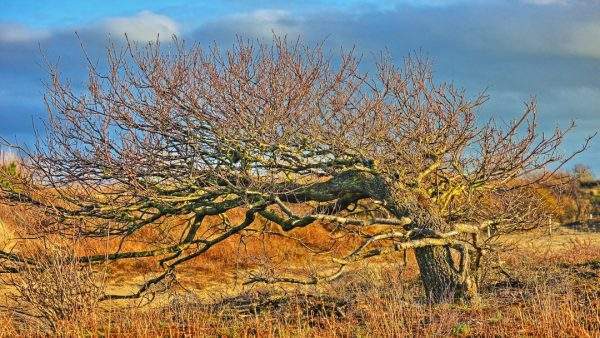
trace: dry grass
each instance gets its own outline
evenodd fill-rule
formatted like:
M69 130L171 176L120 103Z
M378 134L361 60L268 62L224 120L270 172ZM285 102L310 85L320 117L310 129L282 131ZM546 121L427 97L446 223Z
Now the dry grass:
M575 269L561 268L557 265L557 275L531 270L535 278L525 281L526 285L518 288L503 286L490 287L483 292L484 301L481 305L472 307L452 305L429 306L421 302L415 295L419 288L412 279L400 278L392 268L378 274L357 276L329 290L306 290L286 294L263 290L250 290L234 298L227 298L211 304L205 303L190 295L173 295L167 305L150 308L113 308L97 311L92 318L72 318L58 323L58 331L65 335L158 336L205 335L220 336L420 336L476 335L481 336L567 336L588 337L600 335L600 320L598 310L598 286L586 277L578 277ZM26 335L36 333L14 325L9 318L2 318L4 335Z
M410 254L407 267L402 267L400 257L379 258L359 267L356 272L326 286L293 288L287 287L241 286L240 276L261 266L266 258L275 269L300 270L320 263L318 256L310 256L291 240L279 237L269 237L233 238L212 249L204 256L182 267L178 274L178 284L149 305L139 306L137 302L108 304L79 310L74 306L69 315L54 319L52 325L39 326L17 314L6 310L0 314L0 336L26 336L52 332L67 336L281 336L497 336L600 337L600 234L578 232L567 229L554 229L552 234L544 230L529 235L505 239L515 242L514 249L503 253L501 257L513 280L495 271L487 274L481 291L483 300L480 305L428 305L420 298L422 292L414 259ZM112 277L109 282L114 289L127 290L157 269L150 259L116 263L109 271ZM316 245L326 245L329 240L328 233L317 225L294 233ZM97 252L115 244L103 242L85 242L74 249L80 252ZM16 212L0 205L0 218L13 225ZM336 243L336 249L342 249L346 243ZM131 249L143 244L131 242ZM27 217L22 210L19 217Z

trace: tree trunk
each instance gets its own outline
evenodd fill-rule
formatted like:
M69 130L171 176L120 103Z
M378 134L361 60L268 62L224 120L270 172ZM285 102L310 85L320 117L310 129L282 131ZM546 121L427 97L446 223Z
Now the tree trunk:
M478 302L477 284L471 270L468 251L463 249L458 264L455 263L449 246L429 246L415 249L415 253L420 272L421 278L427 297L430 302L437 303L452 301L467 302Z

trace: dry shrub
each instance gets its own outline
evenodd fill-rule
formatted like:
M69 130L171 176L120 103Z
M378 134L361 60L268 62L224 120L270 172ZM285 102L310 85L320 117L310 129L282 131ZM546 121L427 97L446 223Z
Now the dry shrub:
M73 260L73 251L67 248L59 247L52 247L47 249L38 251L35 255L37 265L30 265L24 268L21 273L4 278L3 281L8 290L4 307L20 322L25 325L32 325L40 330L49 331L56 331L60 322L75 319L83 322L92 317L91 315L96 310L102 291L97 273L88 265L81 265Z

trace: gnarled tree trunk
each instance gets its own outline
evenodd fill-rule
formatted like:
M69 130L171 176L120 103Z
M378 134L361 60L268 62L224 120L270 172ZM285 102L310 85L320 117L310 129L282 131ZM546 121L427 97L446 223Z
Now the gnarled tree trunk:
M472 272L468 259L468 252L464 250L461 254L461 258L457 265L452 256L450 246L428 246L415 249L415 254L420 272L420 277L428 300L432 302L437 303L448 301L456 301L473 302L478 300L477 284Z
M415 254L420 273L420 277L428 300L433 303L450 302L454 301L471 303L479 300L476 273L477 268L471 264L470 255L467 245L449 241L447 245L434 245L415 247ZM413 231L412 239L429 238L435 238L437 233L452 230L450 225L432 209L422 205L415 200L394 208L394 213L398 215L408 215L414 222L407 227Z

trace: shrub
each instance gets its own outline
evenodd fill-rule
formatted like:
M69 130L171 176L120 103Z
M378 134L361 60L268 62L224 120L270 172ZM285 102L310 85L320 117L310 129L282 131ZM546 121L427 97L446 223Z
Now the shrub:
M25 324L38 326L41 330L54 332L59 322L65 320L71 320L75 318L85 318L95 310L102 294L97 282L96 275L89 265L82 265L74 261L73 251L63 248L50 248L37 254L36 264L27 266L20 273L4 279L3 281L11 290L7 296L9 305L5 307L15 316L21 319Z

